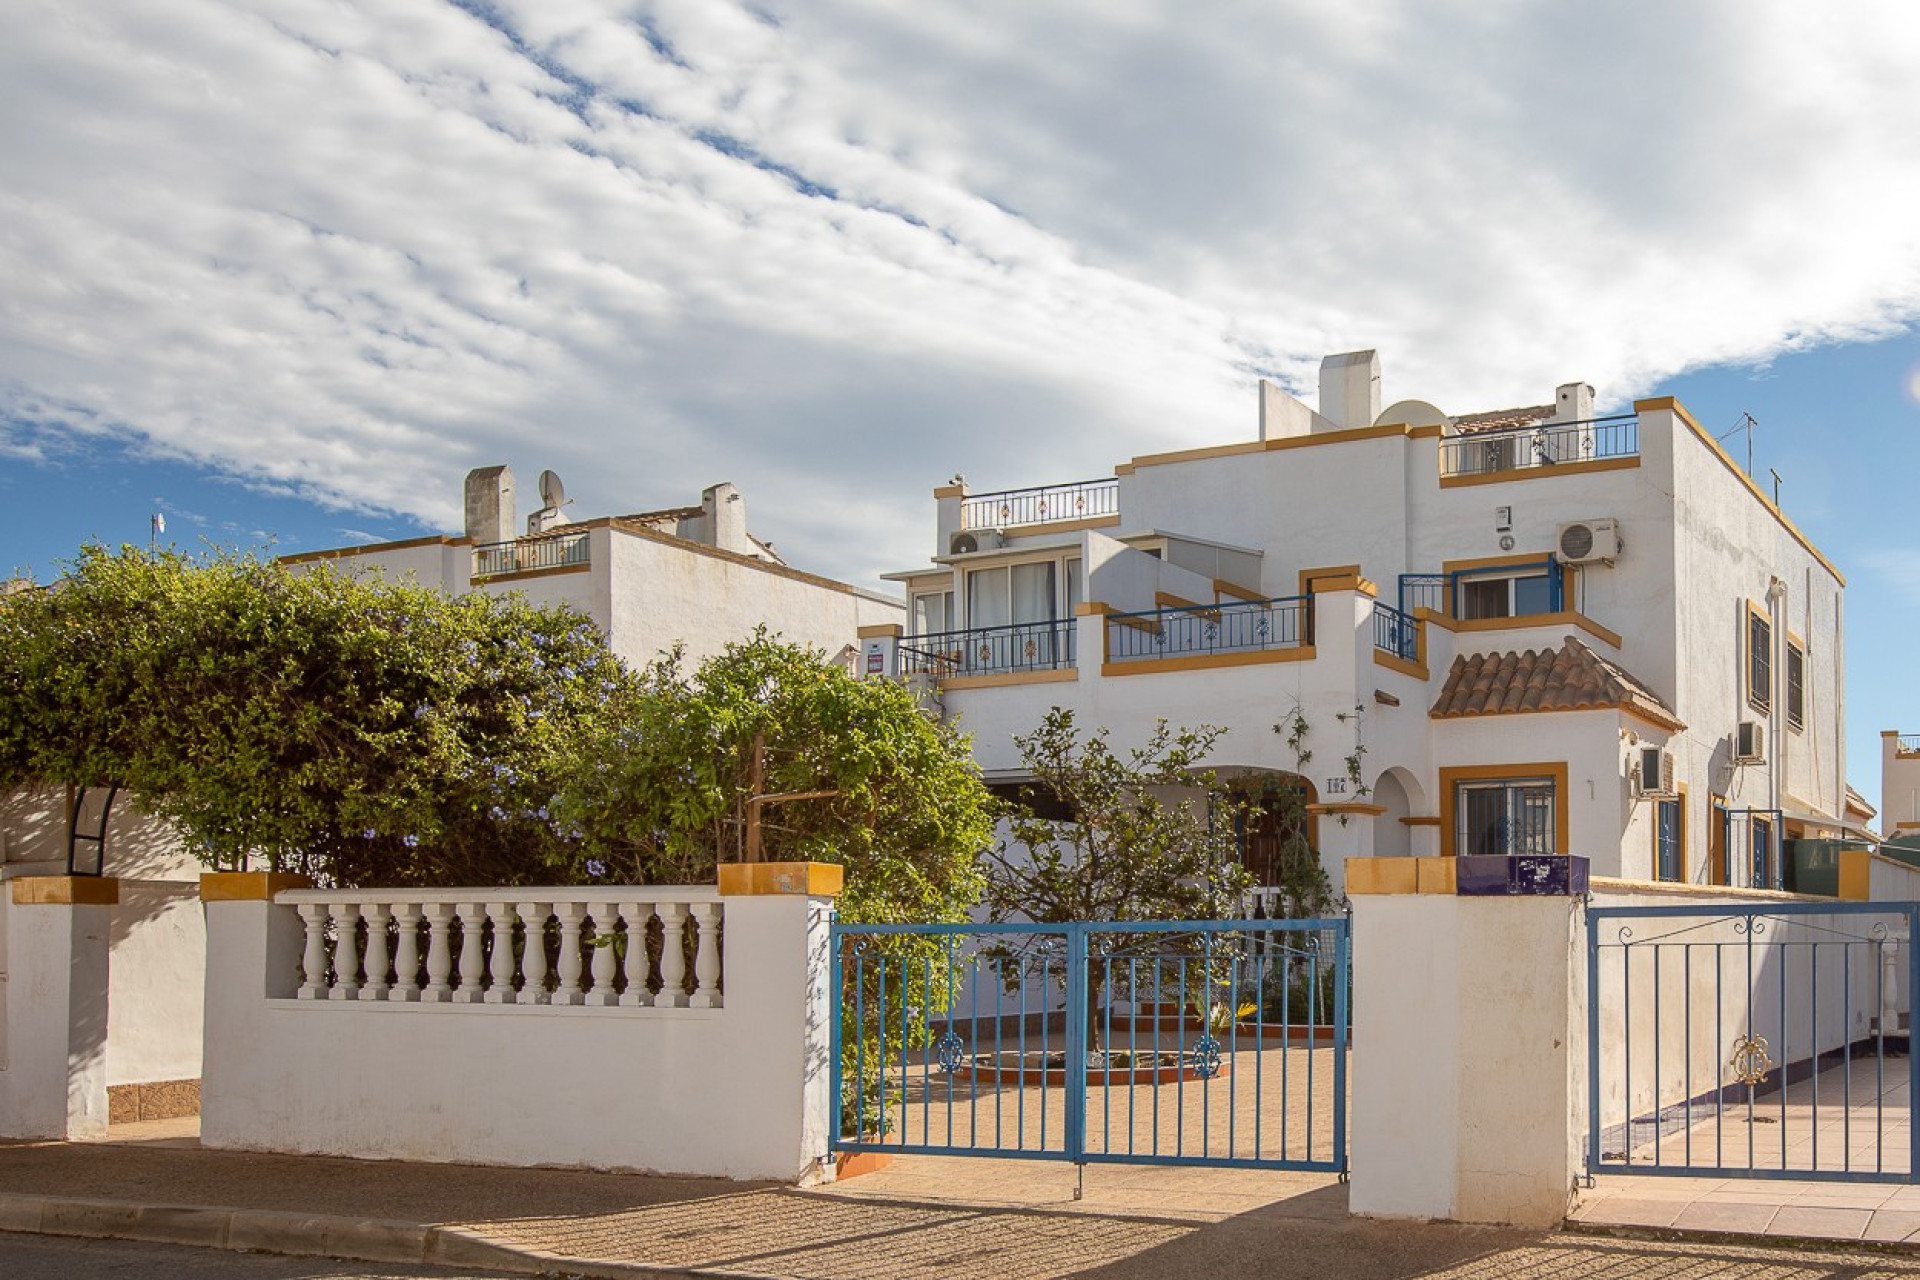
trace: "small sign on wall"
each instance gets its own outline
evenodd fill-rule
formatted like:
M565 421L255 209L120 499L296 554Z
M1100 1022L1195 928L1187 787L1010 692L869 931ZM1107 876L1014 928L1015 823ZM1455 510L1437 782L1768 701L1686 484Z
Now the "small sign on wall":
M864 675L870 677L890 677L895 674L892 668L894 656L897 651L895 642L888 638L869 638L863 642L863 658L861 669Z

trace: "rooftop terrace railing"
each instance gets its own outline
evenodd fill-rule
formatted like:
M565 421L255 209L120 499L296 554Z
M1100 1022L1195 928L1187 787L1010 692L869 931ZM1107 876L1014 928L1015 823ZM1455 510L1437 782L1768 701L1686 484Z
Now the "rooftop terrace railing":
M1310 597L1289 597L1205 606L1184 606L1106 616L1107 661L1115 663L1187 656L1254 652L1303 646L1312 642L1312 602Z
M1441 446L1441 474L1445 476L1477 475L1544 468L1571 463L1631 457L1639 455L1637 415L1620 415L1606 418L1482 432L1444 439Z
M471 576L476 579L529 571L587 565L590 561L588 532L584 529L569 533L523 538L510 541L478 545L473 548L473 567Z
M1920 733L1914 734L1902 734L1898 736L1896 744L1896 753L1903 756L1920 755Z
M992 492L965 497L961 505L961 527L965 530L1012 527L1118 514L1118 479L1109 477L1078 482Z
M1074 669L1076 662L1076 625L1073 617L1005 626L959 630L908 637L898 646L903 674L924 673L942 677L1007 674L1035 671Z
M1375 601L1373 611L1374 647L1395 657L1409 662L1418 661L1418 628L1414 619L1384 602Z

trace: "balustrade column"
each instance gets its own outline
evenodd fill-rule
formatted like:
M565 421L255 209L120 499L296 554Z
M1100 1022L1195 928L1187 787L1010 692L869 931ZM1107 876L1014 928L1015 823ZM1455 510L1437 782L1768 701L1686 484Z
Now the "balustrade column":
M660 903L657 908L663 926L663 942L660 966L661 987L653 1002L658 1007L686 1007L689 999L685 990L685 959L683 949L683 934L688 912L687 905L682 903Z
M551 999L551 1003L561 1005L577 1005L584 1002L580 984L582 967L581 946L581 928L584 909L580 903L555 903L555 912L560 924L560 935L558 965L558 986Z
M583 1002L588 1005L604 1007L617 1004L618 998L615 982L616 970L617 912L611 903L593 903L591 907L592 930L591 983Z
M297 908L305 927L305 947L303 957L303 980L297 998L304 1000L327 999L325 929L329 914L327 906L317 903L299 903Z
M512 938L516 916L511 903L489 903L485 909L492 924L492 948L490 957L489 986L485 994L485 1002L491 1004L514 1003L518 1000L513 984L515 960Z
M403 1002L416 1002L421 998L420 983L419 924L421 919L421 908L416 904L397 904L394 910L396 941L394 966L395 970L395 986L390 998Z
M382 1001L387 998L390 988L388 980L388 945L387 928L392 916L389 908L384 904L376 904L366 909L367 935L364 960L366 983L359 995L360 1000Z
M460 983L454 994L454 1001L460 1003L478 1003L483 999L484 949L484 910L479 903L460 903L455 907L460 921L461 946L458 964Z
M351 1000L356 998L359 990L358 976L359 962L357 929L360 913L359 906L352 904L340 904L334 908L334 920L336 933L333 962L335 981L328 998L336 1000Z
M722 1006L722 994L719 988L720 969L719 932L721 917L720 903L701 902L690 905L696 924L695 989L688 1004L694 1008L718 1008Z
M429 930L429 948L427 962L428 985L421 997L423 1002L449 1002L452 997L452 990L448 980L452 966L449 932L453 907L442 903L432 903L424 908Z
M519 1003L546 1004L551 999L546 987L548 968L545 943L547 919L551 912L548 904L535 902L518 903L518 912L524 925L521 971L523 980L519 995Z
M649 987L650 965L648 954L648 923L653 913L653 905L645 903L621 903L619 910L626 922L626 951L624 967L627 985L618 1002L624 1007L644 1007L653 1004L653 996Z

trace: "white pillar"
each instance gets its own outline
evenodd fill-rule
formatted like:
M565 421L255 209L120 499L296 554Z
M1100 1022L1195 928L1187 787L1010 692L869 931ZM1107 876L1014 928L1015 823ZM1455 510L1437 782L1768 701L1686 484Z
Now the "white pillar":
M261 1094L257 1074L243 1058L272 1037L265 1015L265 1000L300 997L307 932L296 908L274 904L273 895L282 889L310 887L311 882L294 874L244 873L203 874L201 891L206 915L207 951L201 1106L201 1141L205 1147L245 1146L252 1135L250 1118L263 1108L285 1108L285 1094Z
M9 914L0 940L4 940L8 998L0 1005L8 1024L0 1029L5 1055L0 1074L0 1137L70 1139L104 1135L108 1122L106 1071L110 910L118 900L118 881L110 877L21 877L8 882L0 908Z
M1353 1087L1350 1209L1357 1215L1553 1227L1563 1222L1581 1166L1585 1111L1584 953L1580 899L1567 897L1457 897L1447 893L1354 893Z

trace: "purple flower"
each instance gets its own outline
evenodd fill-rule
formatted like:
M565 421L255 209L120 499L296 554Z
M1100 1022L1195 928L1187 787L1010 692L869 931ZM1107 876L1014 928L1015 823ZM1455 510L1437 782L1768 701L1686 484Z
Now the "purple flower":
M415 835L409 834L402 837L402 842L406 847L411 848L417 847L419 843L419 838Z
M607 867L604 862L596 859L589 859L586 864L586 869L589 875L595 878L604 877L607 873Z

